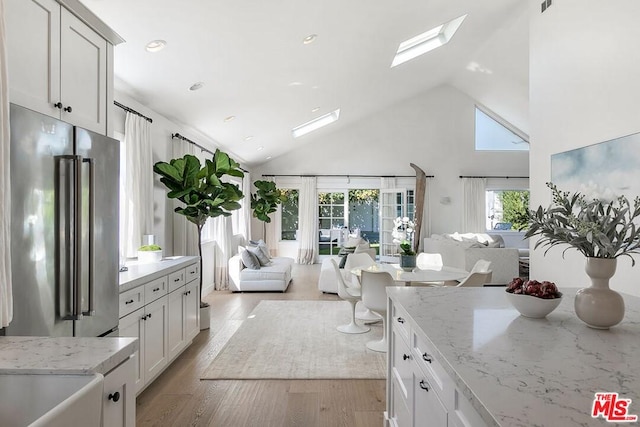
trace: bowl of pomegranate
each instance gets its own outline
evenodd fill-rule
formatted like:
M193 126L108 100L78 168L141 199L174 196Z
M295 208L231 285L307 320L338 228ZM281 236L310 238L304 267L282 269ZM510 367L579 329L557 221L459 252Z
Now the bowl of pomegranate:
M531 280L525 281L520 278L515 278L507 285L506 292L507 299L523 316L531 318L544 318L554 310L560 303L562 299L562 294L553 282L546 281L540 282L536 280Z

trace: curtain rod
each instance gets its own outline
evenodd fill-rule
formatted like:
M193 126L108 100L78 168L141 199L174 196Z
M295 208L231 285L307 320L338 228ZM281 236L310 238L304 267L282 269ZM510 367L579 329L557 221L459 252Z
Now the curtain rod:
M491 178L510 179L529 179L529 176L470 176L460 175L459 178Z
M349 178L353 177L376 178L415 178L415 175L362 175L358 174L342 175L323 175L303 174L299 175L293 174L279 174L275 175L271 174L263 174L262 177L344 177ZM427 175L426 178L434 178L434 175Z
M201 149L201 151L204 151L214 155L214 153L208 149L187 138L183 136L178 133L174 133L176 134L171 134L172 139L179 139L187 142L192 144ZM237 167L244 172L247 173L248 171L241 167Z
M153 119L150 118L122 104L117 101L114 100L114 105L126 111L139 116L147 120L148 122L153 123Z

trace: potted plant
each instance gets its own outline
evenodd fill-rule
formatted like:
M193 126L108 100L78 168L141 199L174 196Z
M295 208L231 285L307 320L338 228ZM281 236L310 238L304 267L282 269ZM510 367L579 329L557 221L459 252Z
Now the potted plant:
M221 181L225 175L243 177L244 175L238 164L225 153L216 149L212 159L207 159L202 166L198 158L192 155L186 155L182 158L172 159L169 163L163 162L157 162L154 166L154 172L161 176L160 181L170 190L167 194L168 198L180 200L185 205L174 208L174 212L185 216L187 220L194 224L198 230L198 247L200 258L200 271L202 271L201 231L208 218L222 216L230 216L232 211L242 207L238 202L242 199L243 194L238 185ZM200 308L208 307L208 304L202 301L202 273L200 279Z
M546 184L552 191L552 204L546 209L541 206L536 210L530 212L529 230L525 233L525 239L535 236L540 236L533 248L546 247L545 254L553 247L559 245L568 245L563 254L569 249L576 249L586 257L586 271L592 282L592 287L579 290L574 303L577 316L591 327L605 329L620 322L624 316L624 304L621 295L609 288L609 280L615 272L617 258L621 256L629 256L634 266L635 261L631 254L640 253L640 229L634 222L640 215L640 197L635 197L632 204L624 195L612 200L588 199L580 192L572 193L560 190L551 182Z
M258 180L253 183L257 190L255 194L251 194L251 208L253 211L253 217L263 222L263 236L266 236L266 224L271 222L269 215L277 210L277 205L286 200L286 196L281 195L277 188L275 183L271 181L262 180Z
M153 244L149 245L144 245L138 248L137 253L137 257L139 262L144 263L151 263L158 262L162 260L162 249L160 246Z
M400 267L408 271L413 270L416 266L416 252L414 251L412 242L415 229L415 223L407 217L397 217L394 221L394 231L392 232L393 242L398 243L401 251L400 256Z

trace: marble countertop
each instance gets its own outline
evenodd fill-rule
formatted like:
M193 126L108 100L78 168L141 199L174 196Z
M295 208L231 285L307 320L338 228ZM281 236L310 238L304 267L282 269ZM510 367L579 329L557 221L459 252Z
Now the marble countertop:
M608 330L597 330L589 328L576 317L573 307L576 289L561 289L565 295L558 308L544 319L532 319L523 317L506 301L504 288L423 288L391 287L386 291L391 299L403 306L411 318L436 349L435 357L439 359L458 387L489 425L504 426L572 426L613 425L590 417L595 392L617 392L621 398L632 399L629 409L629 414L640 414L640 298L623 294L626 307L625 318L620 324Z
M7 336L0 338L0 374L90 374L95 373L106 374L125 360L138 349L138 338L109 337L101 338L56 337L37 337Z
M147 282L168 274L185 267L198 261L200 257L194 256L163 257L162 261L155 263L138 263L135 261L126 263L128 270L119 273L119 292L123 292L139 286Z

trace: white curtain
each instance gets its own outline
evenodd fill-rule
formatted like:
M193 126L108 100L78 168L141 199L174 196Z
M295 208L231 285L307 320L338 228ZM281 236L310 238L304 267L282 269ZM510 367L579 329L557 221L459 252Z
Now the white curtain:
M182 215L173 212L173 254L178 255L199 256L198 241L198 230L195 224L191 223ZM172 142L173 150L173 158L180 158L187 154L197 156L194 145L186 141L180 140ZM179 207L183 207L184 203L174 199L173 202L173 208Z
M302 184L299 195L299 221L300 239L297 260L297 264L313 264L316 258L319 238L318 234L317 181L316 177L302 177Z
M9 93L7 71L7 60L4 18L4 5L0 0L0 208L0 246L2 250L0 254L0 328L8 326L13 316L13 308L11 272L10 214L11 210L10 173L10 140L9 117Z
M463 178L463 215L462 228L461 232L465 233L470 232L486 232L486 178Z
M251 200L251 178L249 172L245 172L244 177L242 181L242 190L244 197L242 201L242 207L240 211L239 232L241 234L244 236L246 242L252 239L251 232L251 206L250 208Z
M214 290L225 290L229 288L228 262L233 254L233 247L232 240L233 234L231 217L219 216L213 219L213 237L215 241L214 286Z
M420 226L420 236L418 236L419 240L419 251L423 251L424 240L426 237L430 237L431 233L430 203L430 191L429 178L426 178L425 187L424 202L422 218L422 223Z
M152 152L150 133L150 123L143 117L127 112L125 123L124 150L125 164L121 166L121 177L125 177L120 197L120 251L122 256L129 258L137 256L137 249L141 246L143 234L153 234L153 175Z

